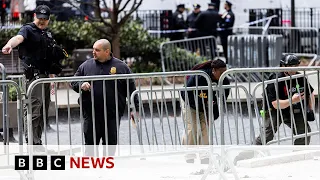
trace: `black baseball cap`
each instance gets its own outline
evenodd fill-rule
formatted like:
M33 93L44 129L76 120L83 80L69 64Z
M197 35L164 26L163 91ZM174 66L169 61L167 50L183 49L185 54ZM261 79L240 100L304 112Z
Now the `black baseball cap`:
M209 4L208 2L208 6L212 6L216 7L216 3L214 3L210 2Z
M50 16L51 12L50 8L48 6L44 5L39 5L35 10L36 17L39 19L41 18L46 19L48 20Z
M200 8L201 7L200 4L196 4L198 3L194 4L193 5L194 9Z
M185 8L185 5L183 4L179 4L178 3L177 8Z
M226 1L226 4L231 7L233 5L230 1Z

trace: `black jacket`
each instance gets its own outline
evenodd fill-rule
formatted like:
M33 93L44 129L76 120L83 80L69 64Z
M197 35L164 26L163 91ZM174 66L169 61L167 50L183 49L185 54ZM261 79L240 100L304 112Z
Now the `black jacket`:
M195 27L201 35L202 36L211 36L209 35L217 36L217 31L218 23L220 20L221 19L217 11L213 9L207 9L209 10L200 13L195 21Z
M93 84L95 115L99 117L103 118L104 112L104 92L106 97L107 117L112 119L116 118L116 101L115 94L117 90L118 95L118 106L119 118L123 115L126 105L126 98L130 99L132 92L136 90L135 83L133 79L129 79L129 96L127 97L127 80L123 79L124 80L117 80L117 89L115 87L115 80L105 80L105 93L103 90L103 81L94 81ZM89 59L82 64L80 66L74 76L92 76L99 75L122 74L130 74L132 73L128 66L125 63L118 59L113 57L112 59L104 63L100 63L100 62L93 59ZM82 99L83 109L86 113L91 114L92 109L91 104L92 104L90 91L82 91ZM82 82L72 82L71 84L74 91L79 92L79 88ZM135 96L135 106L138 111L139 109L139 105L138 96ZM91 85L92 86L91 82L89 82Z
M198 86L208 86L206 79L202 76L198 75L199 76L193 75L188 78L187 83L187 87L195 87L196 85L196 76L198 80ZM198 104L199 112L204 112L202 100L202 96L203 97L205 104L206 111L207 113L208 103L208 91L206 90L198 90ZM218 91L214 91L213 94L213 109L215 118L216 120L219 116L219 110L218 106L217 97L219 95ZM191 108L196 109L196 102L194 96L196 92L196 90L191 91L190 89L188 92L188 96L189 104ZM201 71L203 71L207 73L211 78L212 82L218 84L218 80L212 77L212 69L205 69ZM229 81L226 77L223 81L223 85L229 85L230 83ZM186 101L185 95L185 91L181 91L181 96L184 101ZM229 89L225 89L225 93L226 99L229 95Z

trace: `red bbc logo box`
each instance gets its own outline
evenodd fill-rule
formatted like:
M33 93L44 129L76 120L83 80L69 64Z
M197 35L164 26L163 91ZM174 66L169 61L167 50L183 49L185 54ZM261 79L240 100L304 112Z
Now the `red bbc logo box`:
M32 159L32 164L33 170L48 170L48 159L50 159L50 170L65 170L65 156L49 156L51 157L45 156L32 156L32 158L29 157L31 156L15 156L15 170L30 170L30 159Z

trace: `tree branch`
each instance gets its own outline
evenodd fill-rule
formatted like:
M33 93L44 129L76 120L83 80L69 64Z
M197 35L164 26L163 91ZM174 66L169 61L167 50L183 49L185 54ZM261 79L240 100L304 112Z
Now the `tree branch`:
M111 12L111 11L106 2L106 0L103 0L103 3L105 7L108 14L112 13Z
M113 11L117 10L118 9L117 5L116 0L113 0Z
M118 10L121 4L122 0L118 0L117 5Z
M121 12L125 9L128 4L129 4L130 0L127 0L123 7L118 11Z
M123 26L132 14L134 12L141 6L143 0L139 0L138 4L137 1L138 0L134 0L134 2L128 14L127 14L123 17L119 23L119 27Z

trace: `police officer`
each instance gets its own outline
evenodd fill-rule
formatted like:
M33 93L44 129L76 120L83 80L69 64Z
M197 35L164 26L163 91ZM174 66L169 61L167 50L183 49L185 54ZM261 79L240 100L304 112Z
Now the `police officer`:
M189 15L188 14L187 20L187 24L189 29L188 34L188 38L193 38L197 37L197 32L194 30L191 29L195 29L195 21L197 17L201 12L200 8L202 7L198 4L194 4L193 6L194 8L193 12Z
M19 57L22 61L24 68L24 74L27 80L27 87L35 80L39 78L46 78L51 77L55 74L60 73L62 69L59 66L56 61L58 61L56 54L53 53L55 42L51 34L47 29L51 12L49 7L45 5L39 5L35 10L34 19L33 23L30 23L23 25L16 36L12 37L2 49L3 54L10 54L13 48L19 46L18 50L19 52ZM44 121L42 91L42 86L38 85L33 90L31 95L32 109L32 114L33 142L28 142L27 129L27 124L25 124L25 133L27 142L32 145L42 145L42 140L41 139L44 126ZM45 109L47 115L48 111L50 99L50 84L44 84L45 104ZM25 113L25 123L27 123L26 111ZM42 146L38 147L43 148Z
M261 135L257 137L254 143L256 145L261 145L266 144L272 140L273 140L275 133L277 133L279 127L282 123L286 124L289 128L293 127L292 132L295 135L303 134L306 133L306 126L309 133L311 130L308 121L313 121L314 119L313 104L315 99L313 91L314 91L313 87L309 84L307 79L304 77L300 77L298 78L292 78L290 87L290 80L280 81L278 83L278 88L276 89L275 83L268 84L266 88L265 103L265 109L261 111L261 115L265 117L265 134L262 134L266 138L261 138ZM280 62L281 67L297 67L300 63L300 59L296 56L292 54L288 54L283 56ZM250 159L254 157L254 151L242 151L236 156L234 160L234 164L241 160ZM310 142L310 136L308 136L306 141L305 137L294 139L294 145L308 145ZM278 78L281 78L294 75L299 74L299 72L290 71L292 72L282 72L278 74ZM268 80L273 80L277 78L276 74L272 74ZM279 111L279 125L277 118L278 108L282 113L282 120ZM303 110L305 111L306 119L304 119L303 114ZM304 104L306 100L307 105L307 109L305 109ZM306 86L304 86L304 81L305 79ZM293 116L293 121L291 120L291 116ZM279 98L277 100L277 93ZM277 107L279 102L279 108ZM262 142L265 140L267 142Z
M292 132L296 135L305 133L305 127L307 127L309 133L311 130L309 124L305 120L303 116L303 110L305 110L307 116L313 114L313 107L312 102L314 102L314 96L313 92L314 90L305 77L301 77L296 79L292 79L292 85L290 88L290 80L278 82L278 88L276 89L274 83L267 85L266 89L267 97L269 104L266 104L266 109L270 108L269 111L271 111L271 117L268 116L268 112L262 114L266 115L266 143L267 143L273 139L274 135L280 125L282 121L281 120L279 126L277 124L277 109L281 109L283 116L283 122L289 127L291 127L291 114L294 118L294 122ZM295 67L300 65L300 59L296 56L292 54L286 54L281 60L281 67ZM282 72L284 73L279 73L278 78L284 77L292 75L299 74L299 72ZM294 145L305 145L305 138L299 138L294 141ZM263 143L260 136L256 140L256 145L262 145ZM270 75L270 80L276 78L276 74ZM307 101L307 109L304 109L304 101ZM310 137L307 138L307 144L311 143L310 142ZM278 92L279 99L277 99L276 92L277 90ZM304 86L304 79L306 82L306 86ZM292 108L293 114L291 112L290 105ZM304 124L307 123L307 126Z
M211 0L211 4L212 3L216 4L216 8L219 13L220 7L220 0Z
M185 6L184 4L180 4L177 6L177 10L173 13L172 20L172 30L180 30L187 29L187 26L185 21L183 17L183 13L185 10ZM171 34L171 40L177 40L184 39L184 32L176 32Z
M217 37L217 26L220 19L220 17L215 7L216 7L216 4L213 3L209 3L208 6L208 10L200 13L195 22L195 26L198 31L200 36L212 36L210 35Z
M115 88L115 81L105 81L105 89L102 81L95 81L91 84L90 82L72 82L71 84L74 91L79 92L80 87L82 91L82 103L84 122L84 133L86 149L85 153L90 156L94 156L94 145L99 145L102 139L102 145L109 145L108 148L109 155L114 155L115 151L115 146L118 142L118 128L120 125L120 120L124 113L126 105L126 98L130 98L132 92L136 90L134 79L129 79L129 94L127 94L127 80L117 80L117 88ZM81 64L75 74L75 76L111 75L116 74L131 74L131 71L125 63L118 59L112 56L111 49L111 45L109 41L105 39L100 39L93 44L93 56L95 57L88 60ZM138 111L139 108L138 96L135 96L135 106ZM92 103L91 94L91 87L94 95L94 103ZM93 117L95 117L95 122L94 120L95 128L93 124ZM116 89L118 97L115 97ZM106 97L106 101L104 101L104 94ZM94 106L94 113L92 110L92 106ZM105 148L103 153L106 153ZM93 130L93 129L95 129L95 135Z
M194 91L188 91L186 94L185 91L181 91L182 105L182 112L187 125L186 132L183 138L182 145L209 145L209 141L207 129L207 121L205 117L208 117L208 99L208 90L198 90L198 94L199 95L194 95L197 93L194 89ZM217 58L216 60L204 62L193 67L191 70L200 70L206 72L211 78L212 82L218 83L222 74L226 71L226 66L225 62ZM201 76L196 75L187 77L187 87L204 86L208 86L207 80ZM219 115L219 111L217 97L217 93L213 91L213 102L211 102L213 105L213 110L214 120L218 119ZM194 163L194 160L197 156L192 153L185 156L187 163ZM200 159L202 164L207 164L209 160L206 154L200 153ZM223 85L229 85L230 81L226 78L222 80ZM225 97L228 98L230 91L229 89L225 89ZM201 129L200 133L197 131L198 127L197 125L199 122ZM198 137L198 133L202 137L200 138ZM184 104L186 106L184 109Z
M235 18L234 14L231 9L232 5L233 4L229 1L226 1L224 7L226 11L226 12L223 13L221 17L220 26L221 29L220 34L221 43L223 48L224 55L226 59L226 63L228 64L228 36L231 35L232 35L232 27L234 26Z

